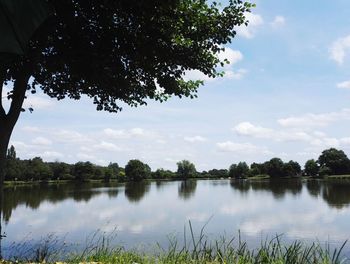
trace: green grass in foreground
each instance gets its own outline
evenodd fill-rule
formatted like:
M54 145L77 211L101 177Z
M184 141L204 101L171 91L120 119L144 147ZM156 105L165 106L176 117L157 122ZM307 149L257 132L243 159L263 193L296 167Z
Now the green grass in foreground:
M93 244L89 246L80 254L70 255L65 257L55 250L55 256L53 256L48 245L41 245L41 248L31 248L32 253L31 257L17 257L10 260L15 262L0 262L1 263L19 263L23 262L50 263L56 262L61 259L64 259L64 263L91 263L150 264L183 264L187 263L198 264L286 264L333 264L350 263L344 256L342 252L346 244L346 242L338 249L331 250L329 245L322 246L318 243L308 245L300 241L296 241L290 244L283 243L278 236L270 240L265 240L257 249L250 249L245 242L242 242L240 238L236 241L235 239L228 241L224 238L210 242L206 238L201 231L199 238L195 239L190 224L191 237L187 244L183 247L178 247L178 242L175 240L170 240L170 245L168 249L163 249L159 246L153 253L147 253L135 250L125 250L122 248L110 247L110 241L104 237L97 240L97 244Z
M115 250L107 250L102 248L88 256L77 257L69 260L68 263L92 262L125 264L126 263L161 264L170 264L174 263L183 264L187 263L226 264L232 263L233 264L265 264L282 264L286 263L291 264L315 264L342 263L346 263L346 260L341 258L341 250L336 250L332 252L328 249L325 249L315 244L307 247L300 242L295 242L288 246L283 245L277 240L271 242L262 244L259 249L253 250L249 250L245 243L241 243L237 248L215 244L210 246L205 245L200 249L187 250L185 249L178 251L171 249L155 255L148 255L131 251Z

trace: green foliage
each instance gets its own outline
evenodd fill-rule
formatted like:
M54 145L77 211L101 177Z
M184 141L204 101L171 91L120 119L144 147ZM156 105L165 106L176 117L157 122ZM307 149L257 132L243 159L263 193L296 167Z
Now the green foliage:
M305 171L306 175L311 176L317 176L317 175L319 172L319 166L315 160L313 159L309 159L311 160L307 160L304 167L304 173Z
M319 169L319 175L322 176L328 176L332 174L332 170L328 167L324 165L322 165Z
M346 155L342 150L338 150L334 148L329 148L331 149L324 150L318 159L318 162L321 168L324 167L328 167L330 170L329 174L334 174L336 175L349 173L350 171L350 161Z
M53 175L52 179L57 180L71 180L74 178L72 174L71 175L72 165L67 164L62 162L52 162L54 163L49 163L49 165L53 173Z
M235 27L247 23L244 14L249 11L254 5L240 1L230 1L227 6L219 7L201 0L125 1L108 1L98 2L81 0L69 1L51 0L55 13L53 18L29 43L27 55L22 61L29 60L32 65L30 74L33 78L32 91L40 88L51 97L62 99L66 97L77 99L84 94L92 98L98 109L114 112L121 110L120 101L132 106L146 103L147 98L163 101L171 95L193 97L201 81L185 81L183 76L186 71L191 69L198 70L211 77L221 75L217 70L218 63L224 65L228 61L219 61L217 55L236 34ZM10 66L7 78L16 80L16 74L23 63L20 58ZM158 92L157 85L163 88L163 92Z
M218 178L227 178L228 176L228 170L226 169L212 169L207 172L207 173L209 177Z
M273 178L283 177L284 175L284 170L283 172L284 165L283 161L279 158L273 158L269 161L265 162L265 166L267 174L271 176Z
M194 164L187 160L183 160L177 163L178 168L177 169L177 173L178 177L182 178L183 179L192 178L197 176L197 172Z
M125 169L125 174L128 180L135 181L139 181L150 177L151 173L151 170L149 166L139 160L135 159L136 160L130 160L126 166Z
M296 162L291 160L287 163L284 163L283 168L283 175L289 177L293 177L302 175L301 174L301 166Z
M90 162L78 162L74 165L73 170L73 174L76 180L83 181L83 180L87 180L93 178L95 171L94 165Z
M173 172L169 170L166 170L162 168L159 168L161 169L157 169L153 174L152 172L152 178L157 179L168 179L175 178L176 174Z
M7 159L16 159L16 153L15 149L13 145L10 145L12 146L8 149L7 154Z
M248 166L246 162L240 162L237 164L232 164L229 169L228 173L229 177L236 178L244 178L248 176L249 167Z

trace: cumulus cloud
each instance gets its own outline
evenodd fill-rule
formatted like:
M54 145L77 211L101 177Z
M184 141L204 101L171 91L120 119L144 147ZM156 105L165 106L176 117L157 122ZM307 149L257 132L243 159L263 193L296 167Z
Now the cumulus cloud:
M243 25L238 27L237 30L237 34L243 37L250 39L254 37L255 35L256 29L264 23L264 21L262 17L259 14L249 13L244 14L249 22L248 26Z
M250 143L240 143L229 141L225 141L227 142L220 142L216 144L219 150L225 152L237 152L247 154L257 154L257 153L269 155L267 154L273 154L267 148L254 145Z
M59 130L61 131L54 132L55 139L58 141L65 143L74 143L81 142L90 142L93 140L87 136L75 131L69 130Z
M122 149L116 145L112 143L104 141L100 142L100 143L93 146L96 149L101 150L114 152L115 151L121 151Z
M242 78L247 72L247 70L245 69L241 69L235 70L234 71L233 66L244 58L243 54L239 51L238 50L234 50L228 47L225 47L225 50L219 53L218 57L220 61L224 61L226 58L229 62L230 63L224 65L223 69L219 67L219 70L222 70L224 73L224 78L237 80ZM213 78L209 77L198 70L193 70L189 71L186 71L184 78L186 81L191 80L195 80L212 81L219 80L219 78Z
M184 140L191 143L202 142L208 141L207 140L207 139L201 136L194 136L192 137L185 137Z
M227 67L234 65L232 64L235 64L243 59L243 55L240 51L231 49L232 48L227 47L226 46L224 51L219 53L218 55L218 59L219 57L220 61L224 61L226 58L229 62L230 63L224 66Z
M149 136L153 133L143 130L145 129L139 128L133 128L129 130L119 129L115 129L107 128L103 130L104 135L112 139L127 139L131 137L137 136L140 137L145 136Z
M350 89L350 81L346 81L338 83L337 84L337 88L346 89Z
M347 36L342 38L340 38L333 42L330 48L330 58L336 62L340 65L344 64L344 60L350 48L350 35Z
M311 139L310 135L302 131L287 131L275 130L268 128L263 127L254 125L249 122L242 122L235 126L232 130L236 132L238 135L254 137L255 138L270 139L278 141L307 141Z
M54 159L63 158L64 156L63 154L55 151L45 151L39 155L45 160L46 159L51 159L49 160Z
M344 120L349 120L350 118L350 109L342 109L341 111L335 112L324 113L320 114L316 114L310 113L299 116L292 116L287 118L279 119L278 122L281 126L286 127L299 127L303 128L314 127L319 127L326 126L334 122Z
M284 26L285 24L285 18L283 16L279 15L278 16L277 15L271 23L270 23L273 28L279 28Z
M36 138L32 140L32 143L35 145L43 146L47 146L52 144L52 141L46 138L42 137L36 137Z
M224 77L226 77L228 79L239 80L241 79L246 75L247 71L246 69L238 69L237 71L229 70L225 71Z

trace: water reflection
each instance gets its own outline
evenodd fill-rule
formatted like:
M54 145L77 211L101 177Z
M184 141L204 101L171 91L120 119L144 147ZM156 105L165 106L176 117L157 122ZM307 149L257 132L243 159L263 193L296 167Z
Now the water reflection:
M135 203L140 202L141 200L145 195L145 194L149 192L150 188L150 183L145 181L142 181L138 182L134 182L126 183L125 186L125 196L127 197L128 201Z
M178 195L181 199L186 200L187 200L194 196L197 186L197 181L195 180L184 180L179 183L178 190Z
M263 180L259 181L253 180L255 181L243 180L231 180L230 184L233 189L237 190L243 194L251 190L254 191L262 191L272 193L276 199L280 199L284 197L287 193L291 193L293 195L297 195L301 193L302 189L302 183L300 179L286 179L282 180Z
M108 230L119 229L118 238L132 247L139 244L159 242L175 232L181 234L189 218L199 229L212 214L214 216L208 226L207 232L217 238L225 232L241 230L245 234L258 241L263 233L273 236L282 233L291 238L326 239L331 236L342 242L350 236L348 223L350 218L350 181L296 180L268 181L226 180L204 181L186 180L188 181L176 181L142 182L122 184L108 183L65 184L28 186L5 188L3 207L4 230L7 234L5 241L8 247L12 241L19 241L29 234L35 239L56 231L62 234L68 234L78 242L85 239L86 235L98 229Z
M344 180L334 180L328 181L326 185L322 181L316 180L314 181L310 181L306 184L309 194L316 197L321 196L326 201L329 206L339 209L346 207L350 204L350 181Z

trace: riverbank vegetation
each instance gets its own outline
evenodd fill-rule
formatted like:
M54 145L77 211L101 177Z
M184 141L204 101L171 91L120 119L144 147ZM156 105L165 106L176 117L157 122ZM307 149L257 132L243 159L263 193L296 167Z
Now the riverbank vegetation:
M175 263L182 264L192 263L197 264L227 264L231 263L248 264L258 263L267 264L334 264L347 263L348 259L344 255L343 251L346 245L346 241L337 249L331 248L329 243L322 245L319 243L308 244L301 241L296 241L289 243L285 242L280 236L262 241L259 247L251 249L246 242L242 241L240 237L236 240L223 238L210 242L202 232L196 238L194 235L190 224L191 235L188 239L188 243L183 246L175 239L171 240L167 249L162 248L158 245L153 251L145 250L126 250L122 247L110 246L110 240L103 238L97 240L97 244L92 244L88 246L79 254L66 253L63 246L60 250L52 246L47 240L44 245L38 245L32 250L28 250L25 255L18 255L3 263L33 262L38 263L54 262L59 263L112 263L123 264L127 263L150 264L171 264ZM59 260L64 260L64 262L56 262Z
M146 164L139 160L131 160L126 164L125 168L121 167L116 162L112 162L107 166L99 166L88 161L84 162L81 161L74 164L70 164L58 161L52 162L45 162L39 156L32 159L22 160L17 157L15 148L12 145L7 152L7 157L5 175L5 180L8 184L33 182L38 181L92 181L94 180L107 182L113 180L121 182L132 181L137 181L145 179L171 179L208 178L235 178L264 179L271 178L312 177L319 177L338 178L345 179L350 178L350 160L343 151L332 148L323 151L317 160L311 159L306 162L303 170L299 163L292 160L285 162L281 159L276 157L262 163L253 163L249 165L243 161L236 164L232 164L228 169L213 169L206 171L198 172L194 164L187 160L182 160L177 163L177 171L172 171L159 168L154 171Z

